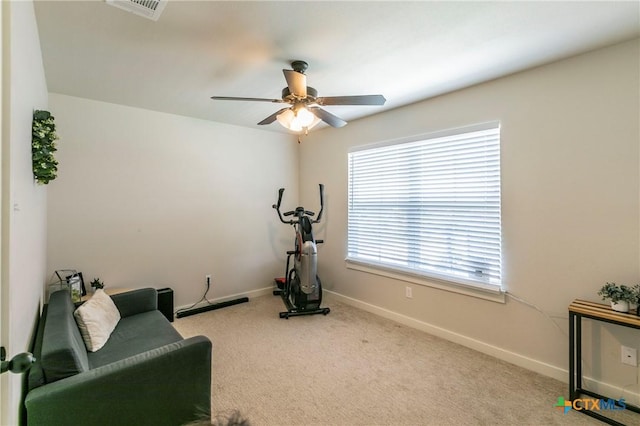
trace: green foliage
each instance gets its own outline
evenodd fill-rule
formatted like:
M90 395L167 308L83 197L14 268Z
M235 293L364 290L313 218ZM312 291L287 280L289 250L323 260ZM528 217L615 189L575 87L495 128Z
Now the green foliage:
M630 288L632 294L632 298L630 301L630 303L634 303L638 304L640 301L640 284L637 284Z
M55 131L54 117L48 111L36 110L33 115L32 130L32 156L33 172L35 180L41 184L47 184L57 176L57 167L58 163L53 154L57 151L55 141L59 139Z
M597 294L601 296L603 300L609 300L614 303L621 301L626 301L630 303L637 303L640 292L640 285L636 285L633 287L629 287L625 285L621 285L619 286L615 283L611 283L607 282L598 292Z
M104 284L101 282L99 278L94 278L90 283L91 287L92 287L96 289L100 289L104 288Z

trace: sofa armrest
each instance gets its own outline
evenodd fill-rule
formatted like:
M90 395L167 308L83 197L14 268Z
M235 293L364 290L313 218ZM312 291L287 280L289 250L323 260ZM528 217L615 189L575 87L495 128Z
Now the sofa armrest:
M210 418L211 408L211 341L203 336L196 336L94 369L34 389L26 395L27 425L112 425L117 424L154 425L178 425L204 418Z
M120 313L121 317L126 317L149 311L157 310L157 290L153 288L144 288L116 294L110 296Z

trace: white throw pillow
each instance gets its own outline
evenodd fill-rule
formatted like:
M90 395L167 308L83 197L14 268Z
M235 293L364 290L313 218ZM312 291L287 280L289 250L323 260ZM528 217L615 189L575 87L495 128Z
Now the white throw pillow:
M118 310L112 300L102 289L98 289L90 299L79 307L74 313L75 318L88 351L94 352L102 348L105 344L121 318Z

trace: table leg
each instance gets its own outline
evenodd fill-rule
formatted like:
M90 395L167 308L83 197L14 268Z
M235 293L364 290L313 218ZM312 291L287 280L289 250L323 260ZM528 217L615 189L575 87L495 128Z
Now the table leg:
M575 388L575 314L571 312L569 314L569 398L572 402L574 398Z
M576 374L575 381L575 390L582 389L582 367L581 358L582 346L581 341L582 333L581 329L582 321L582 315L575 315L575 334L574 338L575 344L575 360L574 362ZM576 397L580 396L576 393Z

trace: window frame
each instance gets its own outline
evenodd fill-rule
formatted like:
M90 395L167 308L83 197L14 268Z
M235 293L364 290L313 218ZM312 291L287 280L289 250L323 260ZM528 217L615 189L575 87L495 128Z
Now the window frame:
M409 267L386 265L349 256L350 242L349 219L347 223L347 256L345 260L347 268L417 284L424 285L490 300L504 303L504 269L502 261L503 252L502 241L503 226L502 221L502 186L501 171L502 167L500 158L502 139L502 134L499 120L449 129L352 147L348 152L347 163L348 172L347 205L347 211L348 219L351 214L351 194L352 190L351 169L351 158L353 153L372 150L389 146L400 145L481 131L497 129L498 133L498 172L499 176L498 187L498 233L499 241L498 251L500 259L498 261L500 275L498 284L473 280L434 271L413 269Z

